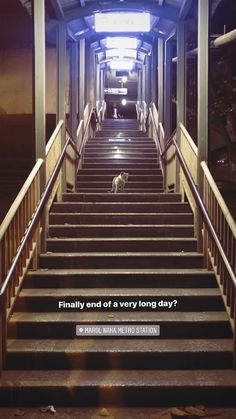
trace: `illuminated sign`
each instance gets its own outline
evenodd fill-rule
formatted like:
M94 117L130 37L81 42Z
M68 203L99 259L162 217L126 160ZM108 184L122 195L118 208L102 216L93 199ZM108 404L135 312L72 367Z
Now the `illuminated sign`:
M150 13L128 13L130 12L124 13L95 13L95 31L98 32L150 32Z
M133 49L137 49L138 45L138 40L137 38L129 37L122 37L116 36L118 37L107 37L105 41L105 44L107 48L124 49L124 48Z
M105 88L104 90L104 94L108 94L121 95L127 95L128 91L128 89L126 88Z

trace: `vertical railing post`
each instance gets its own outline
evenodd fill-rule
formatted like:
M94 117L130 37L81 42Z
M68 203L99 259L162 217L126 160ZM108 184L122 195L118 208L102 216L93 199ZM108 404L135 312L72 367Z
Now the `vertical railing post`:
M0 296L0 375L5 365L6 352L7 336L7 320L6 315L7 309L6 305L7 303L6 294L6 290L5 293L1 295Z
M152 70L151 77L151 100L157 107L157 41L155 40L153 44L153 49L151 57L152 61L151 62L151 72Z
M85 95L85 46L85 41L86 40L82 39L79 42L79 120L84 120L84 113Z
M76 138L76 134L78 121L78 109L79 101L78 97L79 89L79 74L78 51L78 45L77 41L72 41L70 51L71 55L70 68L70 112L71 130L73 137ZM73 186L74 192L76 189L76 166L75 164L74 177L74 182ZM74 157L76 161L76 156L74 153Z
M61 149L62 151L65 141L65 131L66 109L66 37L67 35L65 22L61 21L58 23L57 40L57 123L63 119L64 123L61 129ZM62 166L62 192L66 192L66 159L65 159Z
M164 115L164 42L162 39L158 39L158 108L159 122L163 123Z
M198 186L201 197L203 193L203 175L201 167L201 161L208 161L208 78L209 32L209 0L199 0L198 3L198 136L197 134L198 142ZM198 216L197 236L198 240L198 251L202 251L202 221L199 213Z
M165 45L165 50L164 79L164 93L165 91L164 100L164 125L165 135L167 139L170 137L172 130L172 103L171 99L172 77L171 71L172 65L172 40L166 40Z
M185 104L186 96L186 53L185 30L185 26L184 22L179 22L177 29L177 141L180 146L180 141L181 133L180 122L185 126L186 112L186 102ZM180 188L180 165L177 158L176 160L176 192L179 192Z
M45 157L46 131L46 122L45 118L46 108L45 102L46 103L45 97L46 85L45 54L45 2L34 0L33 3L34 36L34 48L33 71L33 97L34 119L35 143L35 159L42 158L44 161ZM44 212L41 221L42 230L41 239L41 251L45 251L46 235L46 216ZM45 186L46 178L46 171L45 164L42 165L40 173L40 192L41 194Z
M78 51L78 45L77 41L73 41L71 42L70 51L71 55L70 60L70 101L71 131L74 138L76 137L76 131L78 123L78 104L79 82L79 74Z

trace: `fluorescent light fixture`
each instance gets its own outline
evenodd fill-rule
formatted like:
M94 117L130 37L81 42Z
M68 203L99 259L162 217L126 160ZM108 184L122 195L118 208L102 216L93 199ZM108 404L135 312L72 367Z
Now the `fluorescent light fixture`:
M137 38L129 37L107 37L106 40L106 46L109 50L109 48L118 49L126 49L124 48L131 49L137 49L138 45L138 40Z
M137 51L134 49L119 49L115 48L117 49L110 49L106 50L106 58L118 57L122 59L122 58L127 57L131 58L136 59L137 55Z
M95 13L95 31L98 32L150 32L150 13L140 13L120 12L115 13Z
M76 36L80 36L84 34L90 30L88 28L84 28L86 29L83 29L79 31L74 34Z
M128 70L128 71L132 70L134 66L134 62L129 60L111 60L109 64L111 69L114 70Z

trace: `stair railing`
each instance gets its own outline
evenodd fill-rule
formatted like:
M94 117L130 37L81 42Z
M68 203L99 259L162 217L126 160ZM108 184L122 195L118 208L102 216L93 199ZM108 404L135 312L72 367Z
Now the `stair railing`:
M181 169L179 174L182 191L187 195L192 208L199 212L202 218L203 226L203 253L205 265L208 270L214 270L222 295L226 310L229 316L234 337L233 360L233 365L236 370L236 276L235 272L236 268L236 225L213 179L205 161L201 162L201 167L203 171L204 183L204 190L203 197L200 196L197 186L196 175L196 170L197 148L193 142L186 129L181 124L180 129L183 136L181 139L182 147L185 151L186 159L179 145L177 144L175 132L171 135L164 148L160 141L157 128L154 123L153 129L156 131L156 140L160 154L162 167L167 166L172 164L173 159L178 160ZM171 162L170 159L170 149L172 155ZM186 140L183 148L183 140ZM151 107L149 112L153 113ZM154 121L153 114L152 115L152 121ZM191 164L186 161L190 160ZM168 176L166 180L168 183Z
M139 102L138 100L136 108L136 114L137 112L140 128L140 130L145 131L146 131L146 123L148 115L148 109L147 105L145 101Z
M106 102L103 100L101 104L101 107L99 107L100 102L98 100L96 103L96 107L97 115L99 123L99 130L101 125L103 120L104 120L106 109Z
M74 177L73 183L75 183L78 162L79 162L83 148L88 137L91 113L87 118L85 129L80 142L73 138L68 129L67 131L64 145L62 148L62 129L64 122L60 121L54 131L46 147L46 152L45 161L39 158L3 221L0 227L0 345L0 374L4 366L5 362L7 338L7 320L13 309L17 297L19 293L24 279L29 268L37 269L38 257L41 251L45 246L44 242L47 232L47 215L51 205L55 198L60 201L62 194L62 167L64 160L66 163L66 177L67 183ZM40 194L42 174L44 170L45 163L45 186L42 193ZM78 132L82 132L83 123L79 123Z

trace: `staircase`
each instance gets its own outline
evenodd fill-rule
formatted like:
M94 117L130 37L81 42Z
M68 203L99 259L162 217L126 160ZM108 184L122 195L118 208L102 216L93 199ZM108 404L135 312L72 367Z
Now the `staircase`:
M138 129L137 120L105 120L101 131L96 132L96 138L87 142L81 168L78 173L77 193L65 194L62 202L54 203L50 216L49 237L47 241L47 253L40 255L40 269L28 274L9 323L8 333L7 368L3 374L0 386L1 404L23 404L88 405L170 406L191 403L228 406L234 404L234 395L236 387L236 376L232 368L232 354L233 344L231 328L213 273L203 269L203 257L197 252L193 228L193 216L187 202L181 202L179 194L164 194L162 187L162 177L154 142ZM160 335L142 336L76 336L76 325L86 328L102 325L113 326L138 326L141 330L160 327ZM129 177L124 193L116 194L109 193L113 177L123 171L128 171ZM92 306L85 309L58 309L59 300L70 304L76 301ZM107 307L100 308L101 301ZM124 308L119 307L120 302L124 304Z

